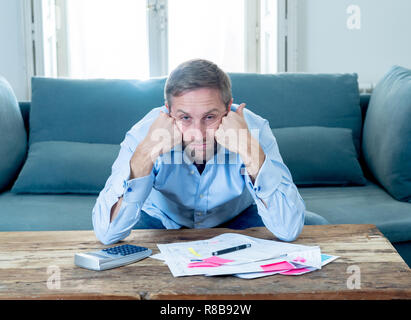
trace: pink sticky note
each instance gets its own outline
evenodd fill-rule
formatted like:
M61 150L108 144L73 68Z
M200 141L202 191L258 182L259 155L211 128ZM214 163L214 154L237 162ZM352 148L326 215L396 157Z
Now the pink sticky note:
M304 268L299 268L297 269L289 270L282 272L280 272L280 274L285 275L293 275L305 273L311 271L310 269Z
M260 266L263 270L265 272L278 271L282 271L294 269L296 267L287 261L281 261L283 262L274 263Z
M224 264L229 262L233 262L235 260L231 260L225 259L217 256L213 256L205 259L203 259L203 261L217 264Z
M221 265L217 264L216 264L208 262L193 262L188 264L188 268L203 267L217 267Z
M306 259L302 257L295 257L297 258L293 259L294 262L298 262L305 263L306 261Z

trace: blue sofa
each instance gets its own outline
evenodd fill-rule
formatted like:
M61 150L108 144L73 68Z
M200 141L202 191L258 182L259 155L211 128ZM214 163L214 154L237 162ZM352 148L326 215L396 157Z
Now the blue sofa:
M357 74L313 74L295 73L269 75L231 73L234 103L246 102L249 109L269 120L284 160L290 170L309 211L319 214L333 224L375 224L397 249L407 263L411 266L411 120L411 71L395 65L383 77L371 95L359 94ZM146 81L94 79L90 80L58 79L35 77L32 81L32 102L18 102L5 78L0 78L0 231L57 230L92 230L91 214L96 199L111 171L111 166L118 154L120 144L128 130L151 109L162 105L165 78L150 79Z

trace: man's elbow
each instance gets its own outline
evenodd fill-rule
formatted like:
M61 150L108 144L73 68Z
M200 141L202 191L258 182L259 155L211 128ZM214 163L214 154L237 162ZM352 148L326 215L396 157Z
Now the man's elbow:
M105 232L97 228L94 228L94 232L97 239L104 245L110 245L118 242L124 238L123 236L119 235L114 235L108 230Z
M304 225L304 221L305 217L304 216L305 212L304 207L298 210L298 214L292 220L288 222L288 226L287 227L282 229L281 232L273 233L276 237L282 241L291 242L296 240L302 231Z
M290 242L294 241L297 239L301 232L303 227L303 223L301 226L297 226L297 228L293 230L289 230L287 233L279 235L277 235L278 238L283 241Z
M299 207L297 216L294 222L292 225L294 227L290 228L290 231L288 235L288 241L295 241L298 237L302 231L304 225L305 217L305 205L303 204Z
M110 245L115 243L119 241L114 239L113 239L103 236L104 237L100 236L101 237L97 236L98 240L104 245Z

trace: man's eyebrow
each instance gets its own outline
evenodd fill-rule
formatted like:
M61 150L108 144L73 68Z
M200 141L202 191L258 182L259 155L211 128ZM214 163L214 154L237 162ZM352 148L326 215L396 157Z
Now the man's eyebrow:
M205 115L215 111L219 111L219 109L215 108L213 109L212 109L204 113L203 115ZM180 112L186 114L186 115L190 115L190 114L180 109L179 108L176 112L176 113Z
M176 112L176 113L180 112L185 114L189 114L188 113L180 109L179 108Z
M204 114L204 115L207 114L217 111L219 111L219 109L215 108L213 109L212 109L208 111L205 113Z

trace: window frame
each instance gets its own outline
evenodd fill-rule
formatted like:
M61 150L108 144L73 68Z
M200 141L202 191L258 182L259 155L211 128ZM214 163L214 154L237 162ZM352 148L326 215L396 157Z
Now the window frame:
M297 59L298 53L297 40L298 0L277 0L277 72L297 72ZM45 73L42 6L44 0L25 0L22 12L25 34L26 56L29 91L31 86L30 80L32 76L52 76ZM147 0L149 32L150 77L158 77L168 74L168 55L167 7L167 0ZM245 49L245 72L260 73L261 62L260 57L260 10L261 0L245 0ZM66 0L54 0L56 8L56 51L57 77L69 77L69 60L68 56L66 20L67 14Z

